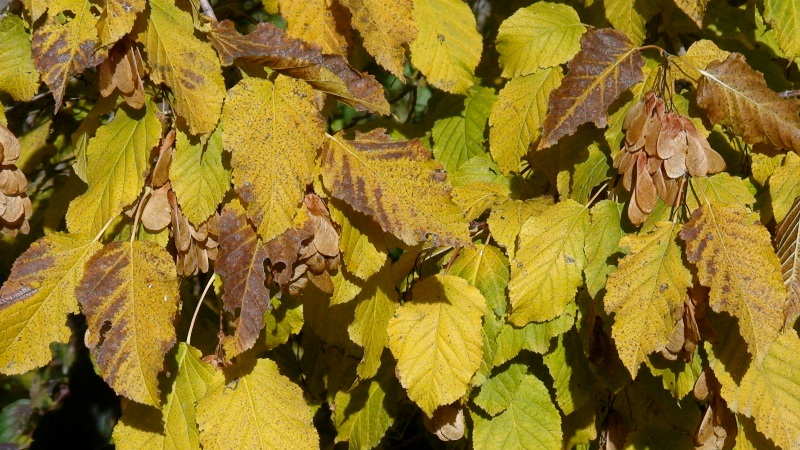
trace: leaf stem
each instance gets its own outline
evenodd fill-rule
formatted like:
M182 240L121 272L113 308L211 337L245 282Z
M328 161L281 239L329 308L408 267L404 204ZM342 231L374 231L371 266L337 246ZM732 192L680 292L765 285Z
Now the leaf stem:
M202 12L206 15L214 20L215 22L218 21L208 0L199 0Z
M110 225L116 218L116 216L110 218L95 237L94 237L93 241L98 241L102 237L106 230Z
M197 317L199 313L200 308L204 301L206 295L216 277L216 273L212 274L205 287L203 291L193 314L188 331L186 341L187 347L190 343L194 325Z

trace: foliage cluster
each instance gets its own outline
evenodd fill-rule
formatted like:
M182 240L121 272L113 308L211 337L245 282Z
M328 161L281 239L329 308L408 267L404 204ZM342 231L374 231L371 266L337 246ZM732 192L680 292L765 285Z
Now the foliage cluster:
M800 100L796 100L800 46L800 0L524 1L399 0L189 0L24 0L7 5L0 26L0 226L6 279L0 288L0 373L25 376L35 397L6 407L3 438L28 445L28 424L8 425L13 411L56 408L70 351L82 339L98 374L122 398L122 412L111 437L118 448L295 448L424 445L500 449L618 448L791 449L800 447L800 341L795 324L800 313Z

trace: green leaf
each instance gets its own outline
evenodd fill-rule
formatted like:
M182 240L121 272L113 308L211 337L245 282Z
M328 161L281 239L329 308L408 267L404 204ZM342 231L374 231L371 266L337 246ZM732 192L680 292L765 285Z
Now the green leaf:
M354 211L350 206L333 198L328 204L332 221L339 225L340 229L339 246L345 266L350 273L363 280L367 279L379 271L385 264L387 257L387 252L385 242L385 236L375 222Z
M743 179L724 172L720 172L709 177L692 177L690 180L689 193L686 199L686 204L691 212L707 202L711 202L719 204L751 205L757 201L748 188Z
M562 433L560 416L550 399L550 394L544 384L533 375L527 375L518 383L516 393L506 410L494 418L486 419L477 414L473 415L474 424L473 444L476 450L505 448L547 450L561 450Z
M582 204L587 204L589 200L592 190L598 185L609 178L609 172L611 168L606 154L598 148L597 143L592 143L588 148L588 156L586 160L574 165L572 177L571 190L568 197Z
M229 377L222 371L216 371L210 390L197 404L197 422L200 433L200 442L203 448L230 449L310 449L319 447L319 435L312 422L312 412L304 400L302 390L280 372L276 363L268 359L259 359L245 367L247 360L241 361L227 370Z
M418 35L410 45L412 63L424 74L429 83L445 92L465 94L474 82L474 71L481 59L482 47L482 38L478 32L475 17L467 4L460 0L414 0L413 16L418 29Z
M500 25L496 41L497 50L500 54L499 62L503 69L502 76L508 78L531 74L540 69L557 66L570 60L579 50L579 39L586 30L575 10L568 5L545 2L539 2L525 8L520 8Z
M566 415L573 413L582 406L594 395L596 382L590 364L583 352L583 343L579 335L573 331L559 336L554 349L543 357L544 362L552 378L556 401L562 412Z
M519 237L519 248L511 265L511 280L509 286L509 291L512 308L511 321L514 325L523 326L532 321L545 321L553 319L566 311L566 307L574 297L578 287L582 284L582 272L586 264L586 259L584 251L585 238L589 228L589 213L587 208L572 200L567 200L547 208L541 215L532 217L522 227Z
M382 271L370 278L359 296L359 302L355 310L355 317L352 323L347 329L351 340L356 344L364 348L364 355L356 370L360 379L367 379L372 377L378 372L381 362L381 356L388 343L387 325L398 307L397 295L392 282L390 267L387 263Z
M438 274L414 284L411 293L413 300L398 307L388 325L389 347L398 362L397 369L398 378L412 400L430 417L438 406L454 402L466 393L470 380L479 367L482 357L481 318L488 312L485 300L479 290L460 277Z
M527 365L519 363L512 363L501 372L488 379L482 386L477 396L474 397L473 402L491 416L495 416L503 412L509 407L518 391L520 383L527 375Z
M538 323L534 322L528 324L521 328L517 328L505 323L496 340L497 348L493 362L495 367L515 357L524 349L540 354L550 351L552 338L564 333L571 329L575 323L576 313L576 308L574 302L564 314L550 321Z
M485 154L484 143L484 133L491 108L496 98L493 89L479 86L470 89L464 101L464 108L460 116L449 117L438 120L433 126L432 133L434 143L433 150L434 156L443 166L450 173L454 172L465 162L473 157Z
M541 128L547 113L549 95L560 85L563 78L562 71L559 67L541 70L533 74L510 80L500 92L497 100L493 105L489 120L490 128L490 153L505 174L518 171L521 157L527 154L530 146L540 138Z
M621 360L634 379L640 366L650 352L662 350L668 342L677 320L682 313L687 290L692 284L691 272L683 265L681 249L675 240L680 227L670 222L660 222L650 234L625 236L618 246L630 248L630 253L621 260L618 269L609 276L604 303L606 313L615 314L612 334Z
M610 200L602 200L593 206L590 211L591 223L585 241L585 251L587 262L584 272L588 293L593 297L606 286L606 277L616 269L616 265L609 264L609 258L618 251L618 245L620 240L625 234L620 225L624 205Z
M31 37L25 28L25 23L21 17L9 13L0 22L0 61L4 61L0 68L0 92L6 92L18 101L28 101L37 93L39 85L39 74L34 66L31 51Z
M448 273L465 279L473 286L477 287L486 300L489 307L497 316L502 316L506 308L506 290L509 279L509 267L508 258L496 247L480 244L476 244L474 248L463 248L451 265Z
M349 448L362 449L368 449L375 448L380 442L386 432L393 425L397 412L397 401L395 400L399 393L400 389L391 367L387 365L380 371L375 379L361 382L354 388L348 391L340 391L335 394L334 401L335 408L333 420L337 430L335 442L349 441Z
M87 174L88 190L71 203L66 218L69 230L73 233L95 235L101 230L108 220L116 216L137 198L144 185L143 175L148 169L148 159L151 151L158 143L161 133L161 123L157 118L155 105L148 100L143 111L133 110L123 105L119 108L111 121L99 128L95 136L89 142L87 150Z
M789 60L796 60L800 55L800 37L797 32L800 27L800 1L796 0L764 0L764 17L772 27L775 33L779 46Z
M221 130L219 126L204 145L188 136L181 131L177 131L175 153L173 157L170 169L170 181L182 211L189 221L196 226L200 225L216 212L218 206L229 189L231 182L231 173L223 163L223 150L221 136Z

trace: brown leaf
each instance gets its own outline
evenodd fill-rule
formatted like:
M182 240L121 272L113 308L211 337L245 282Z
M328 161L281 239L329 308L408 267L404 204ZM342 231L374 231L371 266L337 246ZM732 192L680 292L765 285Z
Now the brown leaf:
M160 231L170 224L172 216L172 210L168 198L168 192L171 187L167 184L153 191L143 209L141 217L142 224L150 231Z
M226 359L229 360L252 347L255 343L261 330L264 326L264 314L270 307L270 294L265 285L266 277L264 262L268 256L266 248L260 241L255 231L247 221L246 214L237 199L224 207L219 221L220 241L219 257L215 265L217 273L221 276L224 288L223 309L235 316L235 336L226 336L223 341Z
M312 242L316 250L322 255L329 257L336 257L339 253L339 235L334 226L331 220L329 211L320 197L314 194L309 194L305 196L304 202L309 212L309 218L314 231L314 236Z
M174 130L170 130L162 140L159 150L159 156L153 169L151 174L150 185L155 188L162 186L168 182L171 163L174 151L172 147L175 141L176 134Z
M145 95L142 81L143 71L143 63L138 48L127 39L123 39L112 48L107 59L99 67L99 81L100 93L106 98L118 89L126 103L134 109L141 109L144 105Z
M299 257L299 253L302 247L304 242L308 242L313 236L313 231L311 227L310 220L306 217L304 221L286 231L266 244L266 249L272 271L276 281L281 287L285 287L298 278L302 273L296 273L294 266Z
M362 74L351 67L343 56L335 55L323 55L319 49L286 35L281 29L270 23L261 23L248 35L241 35L235 30L233 22L226 20L219 23L213 23L209 36L212 44L217 51L223 64L228 65L234 64L237 60L264 65L292 77L303 79L316 89L331 95L361 111L369 110L382 114L389 114L389 106L384 96L383 88L372 75Z
M424 425L427 430L435 434L441 441L453 441L461 439L464 435L465 429L464 408L456 403L439 407L435 410L432 418L424 417Z
M607 126L607 110L615 99L623 92L644 79L643 71L644 59L625 34L611 29L600 29L585 33L581 39L581 50L568 65L569 70L560 87L553 91L550 97L548 114L543 126L542 138L538 147L539 150L552 146L564 136L573 134L581 124L592 122L600 128Z
M800 153L800 119L797 114L800 109L800 99L783 99L766 85L763 74L751 68L740 53L732 53L722 62L715 61L710 63L707 69L700 72L703 76L698 86L697 101L700 106L707 111L709 119L715 124L724 124L750 144L765 143L781 149L791 149Z
M778 226L775 237L776 252L780 260L784 283L787 289L787 297L783 309L785 318L784 329L791 328L800 314L800 241L798 233L800 229L800 197L798 197L786 217Z

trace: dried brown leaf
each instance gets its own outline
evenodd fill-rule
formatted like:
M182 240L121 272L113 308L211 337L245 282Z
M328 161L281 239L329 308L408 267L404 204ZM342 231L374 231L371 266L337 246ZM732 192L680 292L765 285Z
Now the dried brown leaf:
M233 336L226 336L223 341L226 361L252 347L255 343L264 324L264 314L270 306L270 295L265 285L266 277L264 262L268 256L266 248L260 241L255 231L248 222L244 210L236 199L223 208L219 223L220 239L220 252L215 267L222 279L224 288L223 309L235 316L235 332Z
M360 73L351 67L343 56L335 55L323 55L319 49L286 35L281 29L270 23L260 23L250 34L242 35L235 30L233 22L226 20L219 23L212 23L210 39L224 65L232 65L238 60L264 65L292 77L303 79L316 89L322 91L340 99L358 110L368 110L383 114L389 114L389 105L385 98L383 89L373 76Z
M620 94L644 79L643 69L645 61L628 37L622 33L611 29L600 29L585 33L581 39L581 50L568 65L569 70L560 87L553 91L550 97L548 114L543 126L542 138L538 147L539 150L552 146L564 136L573 134L581 124L592 122L601 128L606 126L608 121L607 110Z
M800 154L800 119L797 114L800 109L800 99L783 99L766 85L763 74L751 68L740 53L731 53L723 62L712 61L706 70L699 71L703 76L698 86L697 101L700 106L707 111L709 119L714 123L726 125L749 144L766 143L781 149L792 149Z
M126 103L134 109L143 108L145 97L144 87L142 82L143 70L143 64L139 50L127 38L112 47L108 57L99 67L99 81L100 93L106 98L118 89Z
M800 313L800 241L798 232L800 228L800 197L798 197L786 217L778 226L775 239L776 252L780 260L784 284L787 289L787 298L783 308L785 319L784 328L791 328Z

